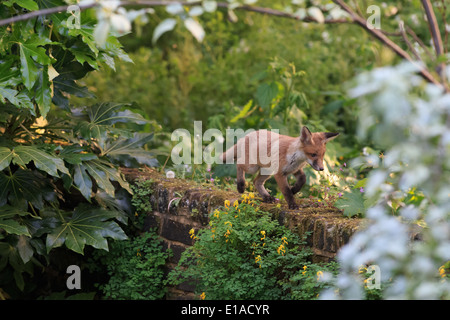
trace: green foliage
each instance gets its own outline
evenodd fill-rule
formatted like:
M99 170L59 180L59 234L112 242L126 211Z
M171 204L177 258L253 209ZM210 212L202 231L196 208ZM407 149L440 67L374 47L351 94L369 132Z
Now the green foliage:
M277 124L289 134L298 134L298 123L307 120L321 121L327 129L351 134L354 130L355 117L354 112L356 108L352 100L343 95L341 84L353 77L355 68L365 68L372 65L380 45L370 40L362 31L357 38L347 34L359 29L346 25L304 25L295 21L263 16L253 13L238 11L239 23L231 23L224 12L218 11L198 17L206 32L203 42L198 43L189 32L181 28L169 37L164 35L158 40L158 44L149 48L154 27L153 20L145 27L140 38L126 36L123 41L135 64L117 62L115 74L108 70L101 70L90 75L82 81L95 90L98 97L104 100L122 101L132 96L146 114L150 114L169 131L179 128L191 129L193 119L201 120L211 128L225 129L228 125L245 129L254 127L256 119L269 115L269 107L264 109L265 113L254 112L253 116L236 123L229 123L253 99L251 110L259 103L257 91L271 85L274 93L276 82L278 99L273 99L276 105L284 98L291 97L274 110L282 118ZM338 100L335 109L322 112L323 107ZM288 95L289 79L295 80L293 90ZM261 128L271 120L266 118L262 123L256 123ZM282 123L286 114L290 125ZM297 77L293 77L293 73L301 71ZM296 107L292 108L297 99Z
M149 125L150 121L133 111L137 107L131 104L104 102L75 108L70 103L71 97L95 97L87 88L78 82L92 71L105 66L114 68L114 58L131 61L115 36L109 35L103 48L96 45L93 33L95 20L87 10L81 14L82 25L80 29L69 29L65 23L71 14L65 12L42 16L0 27L0 254L0 272L13 272L15 281L20 290L24 289L24 272L33 275L33 265L41 265L52 249L63 246L82 255L86 245L101 249L108 250L107 238L122 240L127 237L118 222L126 224L131 210L129 203L126 199L132 191L119 170L119 166L158 165L152 153L143 148L154 136L150 133L135 133L144 125ZM0 19L22 14L29 10L36 10L66 4L65 1L11 1L0 3ZM2 278L0 286L11 280Z
M364 203L363 191L356 189L352 189L352 190L343 194L342 197L335 202L335 206L340 209L344 210L344 216L351 217L360 215L364 215L367 209Z
M111 243L109 252L99 251L94 252L94 260L96 264L102 264L106 269L110 279L104 284L100 284L99 288L103 293L105 299L128 300L154 300L163 298L166 292L166 288L164 285L164 268L166 261L170 254L170 251L163 251L161 242L156 233L151 230L139 236L123 241L115 241Z
M152 211L152 207L150 197L153 192L152 185L154 180L150 179L148 180L140 180L135 182L131 187L133 191L133 195L131 199L131 204L135 211L135 218L132 220L138 229L142 229L146 215L147 213Z
M279 225L278 221L272 219L271 214L260 210L258 201L253 200L253 193L244 196L240 204L237 200L231 207L229 201L225 201L225 208L215 210L210 216L210 228L199 230L196 235L194 229L190 230L191 237L195 239L195 244L184 252L177 267L169 275L170 284L176 284L186 281L194 281L196 285L196 291L208 299L290 299L298 297L306 297L311 298L317 296L319 285L315 286L310 274L307 280L294 277L302 266L311 265L307 260L311 253L306 249L299 249L305 242L295 234L285 227ZM309 291L302 296L300 292L305 290ZM316 279L317 275L312 276Z
M320 292L331 286L324 278L329 278L330 273L334 275L338 272L338 265L335 261L324 265L308 263L305 264L300 271L299 271L289 279L289 283L284 285L291 288L292 299L301 300L312 300L320 298Z

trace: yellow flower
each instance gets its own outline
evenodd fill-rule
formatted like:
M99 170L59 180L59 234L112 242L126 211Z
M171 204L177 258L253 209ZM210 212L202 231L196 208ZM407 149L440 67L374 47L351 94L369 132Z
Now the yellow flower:
M203 293L201 294L200 295L201 300L205 300L206 294L205 296L205 292L201 292Z
M307 268L306 264L304 267L303 265L303 270L306 270Z
M285 249L284 245L283 244L279 246L277 250L278 254L280 254L284 256L285 252L286 252Z
M255 257L255 263L259 263L259 267L261 268L261 263L262 259L260 255L259 255Z
M444 278L446 274L445 271L445 267L443 266L442 265L439 269L439 271L441 278Z
M323 277L323 272L322 271L318 271L317 274L317 281L321 280L319 279Z
M224 203L225 208L228 209L230 205L230 201L229 200L225 200Z
M233 202L233 206L237 209L237 208L239 205L239 204L238 200L235 200L234 204Z
M232 227L232 223L229 221L227 221L223 224L227 225L227 224L231 225L229 226Z
M282 239L281 239L283 244L286 245L288 244L287 238L286 237L282 237Z
M141 256L140 249L138 249L137 252L136 256L137 254L137 256Z
M265 239L266 235L266 232L265 231L261 231L260 233L264 236L261 238L261 241Z

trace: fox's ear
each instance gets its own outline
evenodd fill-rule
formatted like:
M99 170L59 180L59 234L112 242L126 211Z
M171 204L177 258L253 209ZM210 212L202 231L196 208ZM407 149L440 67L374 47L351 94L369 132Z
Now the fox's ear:
M331 140L335 138L340 134L338 133L324 132L324 143L326 143Z
M300 140L302 143L303 144L308 144L312 142L312 135L309 129L305 126L303 126L301 132L300 136Z

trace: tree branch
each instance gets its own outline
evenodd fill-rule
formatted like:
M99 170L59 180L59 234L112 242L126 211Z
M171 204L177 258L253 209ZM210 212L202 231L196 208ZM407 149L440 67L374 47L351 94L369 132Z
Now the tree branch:
M0 26L11 24L17 22L31 19L39 16L63 12L66 12L70 5L65 6L61 6L39 10L1 20L0 21ZM237 10L244 10L274 16L298 20L306 22L317 22L314 18L308 17L301 19L293 14L288 13L281 11L268 8L258 7L246 5L242 5L234 9ZM121 1L119 6L145 6L149 7L166 6L177 2L177 1L157 1L137 0L135 1ZM330 19L324 22L328 24L339 23L348 23L348 19ZM91 3L93 4L79 5L80 10L85 10L99 5L99 3ZM201 5L201 1L191 2L178 2L179 3L184 6L190 6ZM217 7L229 9L229 3L223 2L217 2Z
M366 19L360 16L351 8L345 3L341 0L333 0L333 2L340 6L344 10L349 14L354 22L359 25L369 33L380 41L394 52L400 57L411 62L419 67L419 72L422 77L426 80L448 91L442 83L433 77L433 76L423 65L419 64L405 51L395 43L387 37L384 33L379 30L374 28L372 29L368 28Z
M355 12L342 0L332 0L350 15L350 20L346 19L337 19L325 20L325 23L355 23L359 25L373 36L403 59L407 60L417 65L417 62L404 50L391 40L380 30L368 28L366 20ZM39 16L68 11L69 6L57 6L59 7L48 8L31 12L6 19L0 20L0 26L11 24L17 22L31 19ZM308 16L302 19L292 14L268 8L250 6L248 5L241 5L234 10L243 10L280 17L293 19L306 22L317 22L316 20ZM430 15L429 21L435 21L429 25L432 33L438 55L443 53L442 42L437 25L436 19L429 0L421 0L424 5L427 16ZM176 1L159 1L137 0L135 1L121 1L119 6L145 6L149 7L166 6L174 3ZM423 78L432 83L449 91L445 84L444 78L442 83L435 79L431 73L422 65L418 65L420 71L419 72ZM78 5L81 11L98 6L99 2L83 5ZM199 1L192 2L186 1L178 3L184 6L190 6L199 5L203 2ZM225 2L217 2L217 7L229 9L229 3ZM404 33L400 34L404 37Z
M444 52L442 40L439 28L435 14L430 0L421 0L427 19L430 31L432 37L437 58L439 58ZM445 63L443 62L438 65L437 70L442 82L445 83L445 76L444 72L445 68Z
M431 3L430 0L421 0L427 19L430 31L434 45L436 53L437 58L438 57L442 54L443 54L443 46L442 39L440 33L439 28L435 14Z

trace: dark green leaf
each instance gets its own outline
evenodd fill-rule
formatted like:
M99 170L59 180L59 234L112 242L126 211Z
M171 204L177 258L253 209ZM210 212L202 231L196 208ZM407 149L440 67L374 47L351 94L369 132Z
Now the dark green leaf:
M8 167L13 157L13 151L8 148L4 147L0 147L0 171L1 171L7 167Z
M133 138L128 139L122 138L116 140L112 142L108 142L105 147L103 154L113 159L118 160L122 164L126 166L132 166L132 159L136 160L139 164L145 164L151 166L157 166L158 164L157 160L154 157L153 153L145 150L141 147L147 143L153 138L153 133L135 133Z
M81 193L86 199L90 201L92 189L92 181L89 175L87 174L86 169L84 166L77 164L74 167L74 183Z
M13 0L13 2L26 9L32 11L38 10L39 9L38 5L35 1L31 0Z
M58 170L66 174L70 174L68 170L65 166L63 160L44 151L40 149L35 146L25 146L21 145L14 148L14 152L13 163L24 166L31 161L33 161L36 167L41 170L46 172L52 176L59 177Z
M265 83L261 84L257 89L256 95L256 99L259 105L263 108L269 107L273 99L277 97L278 91L278 85L274 82L273 82L269 84Z
M47 180L38 172L19 169L12 174L5 174L0 171L0 206L5 205L8 201L19 208L27 208L27 202L31 202L33 206L39 209L43 208L43 195L52 192L52 189Z
M94 54L96 56L98 55L99 51L97 47L96 48L95 40L93 34L93 27L83 26L82 28L78 29L70 29L69 31L69 35L74 36L81 36L82 41L86 44L88 45L88 46Z
M44 66L46 67L40 69L38 76L37 87L35 93L35 100L38 106L41 116L45 118L47 114L50 109L52 98L50 84L48 76L48 67Z
M51 63L51 59L47 55L44 48L35 43L19 43L19 47L21 66L22 79L23 79L25 87L30 91L37 79L37 67L35 61L43 65L47 65Z
M117 212L89 206L81 203L73 212L58 212L54 214L59 220L58 224L52 232L47 235L46 245L48 253L52 249L63 245L64 244L70 249L78 253L83 254L85 245L90 245L98 249L108 250L108 244L106 238L109 237L118 240L123 240L128 238L117 223L111 220L117 216Z
M344 210L344 216L351 217L356 216L360 214L365 214L366 210L364 203L363 193L358 189L352 189L352 191L344 193L342 197L336 201L335 206L340 209Z
M0 229L4 229L8 234L25 235L30 236L29 232L26 226L22 225L16 220L14 218L18 216L28 215L29 213L16 208L7 205L0 207Z

